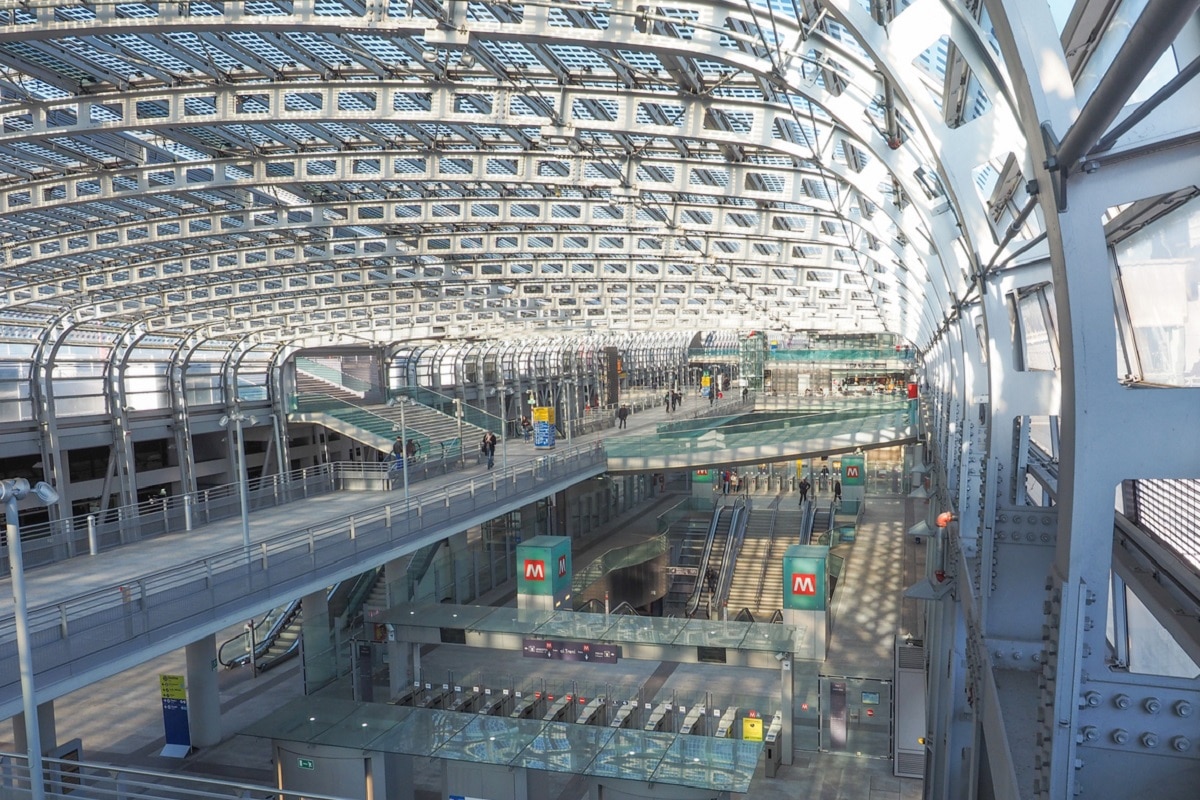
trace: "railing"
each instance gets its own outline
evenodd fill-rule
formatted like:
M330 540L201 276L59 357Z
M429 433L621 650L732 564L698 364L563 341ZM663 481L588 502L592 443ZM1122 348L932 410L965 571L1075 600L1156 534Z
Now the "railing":
M716 534L721 524L721 518L729 507L725 506L718 506L714 510L699 564L697 580L685 609L686 615L691 618L696 612L707 585L707 568Z
M101 552L117 546L240 516L239 486L236 482L185 494L169 496L44 523L22 525L21 536L24 565L27 569L67 559ZM356 465L324 464L292 471L284 475L272 475L248 480L248 502L251 509L268 508L331 492L338 488L344 468L352 471ZM8 574L9 563L6 544L0 547L0 576ZM380 476L375 476L377 489L387 485Z
M420 444L419 452L423 454L430 451L431 439L419 429L405 425L403 431L397 418L385 416L370 408L325 394L306 393L289 399L289 411L303 413L320 412L360 429L390 441L401 435L406 439L414 439Z
M667 534L663 533L648 540L624 547L610 549L589 564L584 570L576 572L572 579L572 593L578 595L604 576L616 570L648 561L667 552L669 547Z
M300 596L340 578L346 578L424 539L439 538L497 513L505 500L517 500L596 474L605 468L604 448L598 443L548 455L477 478L460 481L427 493L359 509L353 514L295 529L255 542L248 550L239 545L153 573L109 576L103 587L47 605L29 607L28 633L33 646L38 685L46 689L57 680L66 680L62 664L85 662L99 672L104 664L132 654L165 652L175 646L173 637L190 636L286 598ZM18 693L15 620L11 617L0 621L0 699L12 705ZM360 471L375 465L354 465Z
M300 605L300 600L296 599L285 605L273 609L256 622L252 622L254 634L254 661L267 652L283 627L294 616ZM227 668L249 662L250 656L250 643L247 639L249 629L222 643L218 648L218 662Z
M907 423L907 408L894 404L888 411L862 416L853 412L835 421L825 419L807 420L803 417L796 417L793 424L751 423L746 426L737 425L716 430L720 440L714 442L709 430L696 426L666 431L667 435L650 434L615 437L605 442L609 455L615 459L652 457L656 458L687 457L718 449L761 447L796 447L797 442L823 439L842 440L847 444L866 446L904 440L914 435Z
M408 386L392 390L391 397L405 396L424 406L431 408L455 420L459 408L461 408L463 422L483 430L500 431L503 426L503 420L499 417L467 403L422 387Z
M243 800L247 798L269 798L276 800L345 800L345 796L324 795L306 790L301 792L256 784L244 783L226 778L210 779L87 761L43 758L44 784L47 798L112 798L116 800L231 800ZM0 797L20 798L29 796L30 773L27 756L0 752Z
M713 507L712 499L687 497L662 513L656 519L656 532L660 534L668 532L674 523L696 511L711 512Z
M718 608L724 608L727 603L735 569L737 557L740 551L748 524L750 511L743 498L739 498L735 506L730 528L726 542L725 552L721 568L718 575L718 584L714 599Z

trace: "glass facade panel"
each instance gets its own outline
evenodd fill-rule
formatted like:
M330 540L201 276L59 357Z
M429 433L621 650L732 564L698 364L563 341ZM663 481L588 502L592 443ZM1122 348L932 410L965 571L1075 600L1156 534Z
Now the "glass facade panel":
M1194 200L1168 216L1151 223L1114 246L1121 295L1138 361L1134 367L1135 377L1145 382L1173 386L1200 386L1200 223L1199 206Z

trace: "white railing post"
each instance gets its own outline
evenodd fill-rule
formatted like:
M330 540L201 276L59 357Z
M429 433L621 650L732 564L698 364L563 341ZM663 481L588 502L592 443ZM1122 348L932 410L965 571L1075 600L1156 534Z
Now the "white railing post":
M99 551L98 536L96 528L96 519L95 515L88 515L87 520L89 551L89 555L97 555Z

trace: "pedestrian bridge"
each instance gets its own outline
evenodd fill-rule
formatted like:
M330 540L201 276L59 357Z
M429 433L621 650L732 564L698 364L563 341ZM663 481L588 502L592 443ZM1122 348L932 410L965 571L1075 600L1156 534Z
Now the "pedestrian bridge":
M771 397L746 408L725 409L711 415L661 422L651 430L631 427L624 435L618 434L605 440L608 472L661 471L671 469L704 469L725 466L756 465L774 461L808 458L911 443L917 440L915 401L867 398L809 399L774 402Z

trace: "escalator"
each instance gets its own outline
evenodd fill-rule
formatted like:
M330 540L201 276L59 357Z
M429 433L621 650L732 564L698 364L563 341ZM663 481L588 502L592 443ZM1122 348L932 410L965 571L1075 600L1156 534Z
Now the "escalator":
M243 666L250 662L250 651L253 644L255 670L262 671L277 665L298 652L301 621L301 600L294 600L289 604L273 609L261 618L248 623L244 632L224 642L218 649L218 662L227 668Z
M718 516L714 513L713 517L706 522L693 521L682 531L675 549L675 556L669 572L669 584L664 602L665 608L681 610L686 609L700 581L702 571L702 560Z
M825 505L818 505L814 503L815 509L812 520L811 529L811 541L816 541L824 534L833 528L834 514L834 503L830 501Z
M711 617L713 610L717 607L715 602L720 593L722 581L729 580L725 574L731 534L741 524L745 509L744 501L740 499L734 506L721 506L715 510L711 529L701 560L701 568L686 608L686 615L691 618L698 613ZM716 586L710 586L709 575L713 575Z

